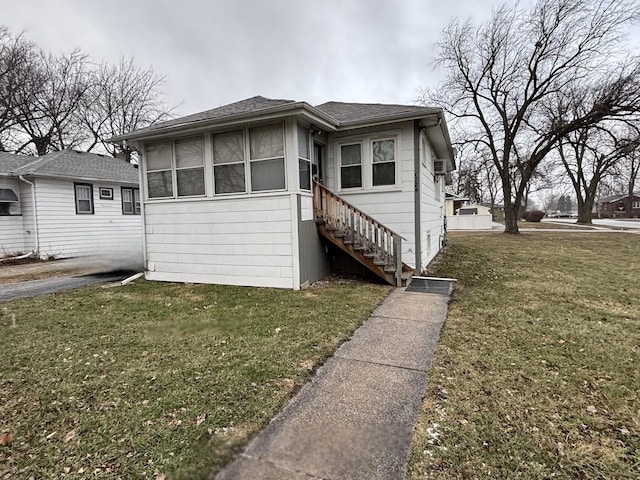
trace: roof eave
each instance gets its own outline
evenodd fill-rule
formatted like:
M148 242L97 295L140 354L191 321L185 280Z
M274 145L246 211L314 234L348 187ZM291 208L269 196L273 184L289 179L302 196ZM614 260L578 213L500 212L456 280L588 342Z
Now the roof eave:
M206 130L213 127L232 126L241 123L245 123L250 120L262 120L270 118L276 118L303 113L307 113L318 125L319 128L323 128L329 130L337 130L337 120L320 110L305 102L295 102L243 113L218 118L187 122L175 125L153 129L136 134L135 131L128 134L111 137L107 141L113 143L117 143L127 140L135 141L153 138L163 137L169 134L177 134L189 131L200 130Z
M102 178L81 176L69 175L61 175L45 173L33 172L23 172L19 174L13 174L13 176L26 176L38 178L43 178L56 179L76 181L78 180L82 181L97 182L113 183L131 185L138 185L140 181L133 181L113 179L106 179Z

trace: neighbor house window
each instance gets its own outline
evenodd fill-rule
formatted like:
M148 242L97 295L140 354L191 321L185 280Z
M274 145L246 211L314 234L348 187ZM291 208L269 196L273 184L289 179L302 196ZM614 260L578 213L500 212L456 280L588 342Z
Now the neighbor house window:
M148 194L149 198L160 198L173 197L172 158L172 141L163 141L145 145L145 153L147 168L147 178Z
M372 141L372 186L395 185L395 176L396 166L395 162L396 156L394 139L383 139Z
M634 201L632 205L632 208L640 208L640 201Z
M355 144L345 144L340 146L341 183L341 188L353 188L362 187L362 146L359 142Z
M215 194L241 193L246 191L245 172L245 154L244 135L242 130L227 132L213 135L213 153Z
M75 191L75 196L76 214L94 214L93 195L93 186L90 184L74 183Z
M127 188L123 187L121 190L122 202L122 211L124 215L140 215L140 202L139 189L135 188Z
M298 134L299 178L300 189L305 190L311 190L311 168L309 136L309 129L298 126Z
M174 144L175 148L175 161L176 171L177 193L179 197L205 195L204 174L204 159L203 138L200 136L192 137L175 140Z
M285 189L285 173L283 124L279 123L251 128L249 129L250 165L251 191L259 191L280 190Z

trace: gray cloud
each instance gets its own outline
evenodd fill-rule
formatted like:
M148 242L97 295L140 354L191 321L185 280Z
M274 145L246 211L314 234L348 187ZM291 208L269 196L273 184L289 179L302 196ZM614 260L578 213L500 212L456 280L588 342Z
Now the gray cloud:
M392 103L412 103L417 96L420 87L434 84L439 74L433 71L434 44L452 16L486 18L499 0L445 2L429 0L269 0L187 0L90 2L85 0L64 0L41 3L36 10L29 1L3 5L3 22L15 33L26 29L26 36L47 49L64 52L78 47L95 59L116 62L122 56L134 57L139 66L151 66L166 77L165 91L173 104L182 104L177 113L184 114L207 109L255 95L300 100L316 103L332 100Z

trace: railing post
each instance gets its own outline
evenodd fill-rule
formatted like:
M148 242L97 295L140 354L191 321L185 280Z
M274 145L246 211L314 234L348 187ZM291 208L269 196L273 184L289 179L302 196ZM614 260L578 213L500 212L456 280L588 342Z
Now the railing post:
M401 288L402 284L402 267L403 263L402 262L401 245L402 239L398 235L394 235L395 264L396 285Z

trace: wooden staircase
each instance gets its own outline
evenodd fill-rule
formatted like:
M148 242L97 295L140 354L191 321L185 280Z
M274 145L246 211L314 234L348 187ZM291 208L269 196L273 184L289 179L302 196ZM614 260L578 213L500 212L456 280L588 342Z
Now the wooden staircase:
M318 230L322 236L391 285L404 286L411 277L414 271L411 267L403 263L401 255L403 237L391 230L357 208L344 200L319 183L314 181L313 189L314 197L314 214Z

